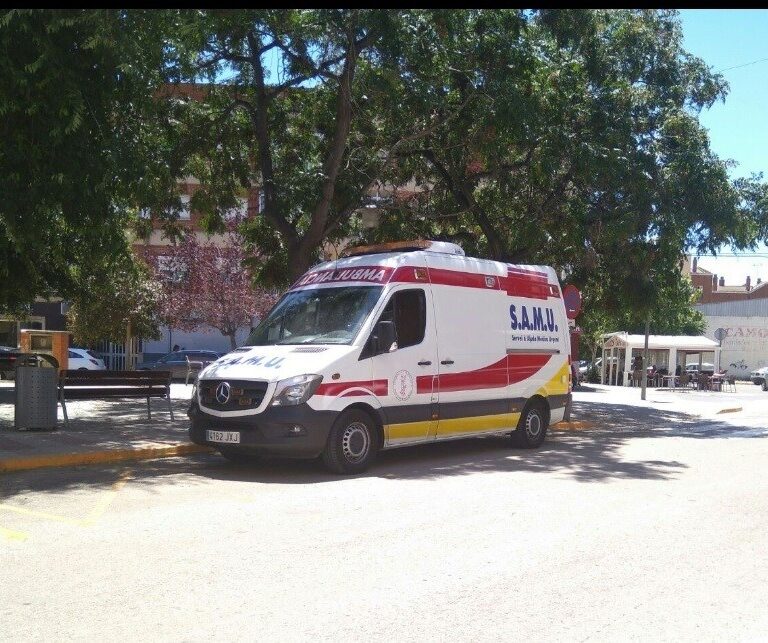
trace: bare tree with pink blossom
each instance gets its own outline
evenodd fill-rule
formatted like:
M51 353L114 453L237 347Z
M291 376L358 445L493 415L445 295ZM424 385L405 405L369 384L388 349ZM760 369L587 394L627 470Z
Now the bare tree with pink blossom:
M163 254L146 257L154 270L156 278L162 286L161 315L169 326L186 331L197 331L211 328L216 329L229 338L232 349L236 348L236 333L238 329L250 326L254 317L261 318L272 307L279 296L277 291L263 288L253 284L251 275L245 264L254 259L248 256L241 237L232 226L222 241L200 241L194 233L189 234L179 243L164 249Z

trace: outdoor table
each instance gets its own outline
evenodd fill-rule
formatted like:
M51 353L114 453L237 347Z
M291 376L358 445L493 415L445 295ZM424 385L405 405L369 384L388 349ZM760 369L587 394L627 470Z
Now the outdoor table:
M676 381L678 376L674 375L666 375L662 377L663 382L663 386L670 388L674 388L677 383Z

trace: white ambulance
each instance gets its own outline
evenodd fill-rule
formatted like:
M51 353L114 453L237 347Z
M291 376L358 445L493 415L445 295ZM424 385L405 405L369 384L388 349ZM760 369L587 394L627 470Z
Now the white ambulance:
M353 248L341 259L315 266L291 287L242 346L201 371L189 410L191 440L214 447L232 461L248 461L261 453L322 459L336 473L356 473L367 469L380 449L473 436L508 434L521 447L541 446L549 424L562 420L571 396L570 339L565 309L556 273L551 267L515 265L467 257L459 246L447 242L419 241Z

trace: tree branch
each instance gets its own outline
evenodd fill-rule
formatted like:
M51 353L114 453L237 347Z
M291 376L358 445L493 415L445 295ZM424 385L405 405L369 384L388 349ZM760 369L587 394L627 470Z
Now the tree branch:
M250 57L256 83L256 107L238 98L248 110L253 122L258 149L259 165L262 183L261 188L264 195L264 215L284 237L287 243L295 245L298 241L298 236L295 230L278 210L277 193L271 144L271 140L267 118L269 105L271 97L266 88L262 61L259 52L260 48L256 37L252 32L248 32L247 37L251 54Z

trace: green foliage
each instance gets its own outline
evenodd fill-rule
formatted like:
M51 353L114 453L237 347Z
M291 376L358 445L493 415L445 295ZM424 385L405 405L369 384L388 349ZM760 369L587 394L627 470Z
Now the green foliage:
M600 383L600 370L595 366L593 365L589 367L586 375L586 379L588 383Z
M121 254L108 261L85 277L82 288L74 299L67 315L68 329L72 332L75 344L91 346L102 340L118 342L124 341L129 331L131 335L148 339L159 339L161 287L153 278L150 270L140 261L134 261L127 255Z
M698 328L676 266L683 251L712 252L723 244L746 248L768 233L766 188L757 177L729 182L726 163L713 154L697 113L726 97L726 81L684 50L677 12L666 10L487 10L245 9L241 10L7 11L0 19L0 188L6 197L0 205L0 307L17 306L42 293L79 297L109 259L125 253L124 228L130 222L138 233L148 233L148 221L137 214L148 208L161 217L170 236L178 236L176 179L193 174L201 181L192 203L209 231L223 231L222 212L256 185L265 197L263 213L243 226L248 252L258 256L259 279L266 284L286 284L319 258L324 243L369 242L421 237L458 241L469 254L513 262L549 264L585 294L583 326L591 339L621 322L629 330L650 314L657 329ZM380 188L385 196L380 226L363 229L360 214L368 196Z
M176 101L173 114L190 152L185 170L202 179L196 200L212 229L219 225L215 206L246 187L260 185L266 198L263 216L245 228L246 239L264 257L262 278L275 283L293 278L317 258L322 244L351 238L365 243L423 236L460 242L469 254L514 262L552 264L583 291L605 293L592 303L608 310L658 308L683 250L713 251L725 243L744 248L766 233L765 188L755 179L729 183L726 163L712 153L697 112L726 97L727 82L685 51L675 10L507 10L260 10L177 12L177 31L169 37L164 68L169 79L220 81L197 100ZM367 194L381 186L397 189L382 210L382 224L371 230L362 229L359 215Z
M652 284L655 305L651 308L636 305L637 298L613 299L613 305L609 307L600 304L610 298L598 288L591 289L585 299L583 310L578 322L582 332L580 344L587 358L593 359L602 346L602 336L608 332L624 331L634 334L645 334L646 315L650 320L650 334L659 335L700 335L704 333L706 326L703 314L694 308L699 293L688 278L684 277L678 272L672 272L665 281Z
M18 308L39 295L74 296L83 289L84 279L110 258L126 252L125 227L143 201L156 201L175 184L175 172L166 155L157 153L146 131L157 124L152 119L152 99L160 75L151 73L151 54L160 50L163 42L150 28L133 28L143 20L143 14L128 14L115 10L5 10L0 18L0 194L0 308ZM168 140L166 134L154 140Z

